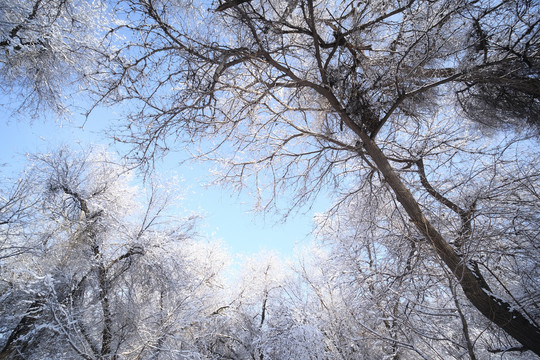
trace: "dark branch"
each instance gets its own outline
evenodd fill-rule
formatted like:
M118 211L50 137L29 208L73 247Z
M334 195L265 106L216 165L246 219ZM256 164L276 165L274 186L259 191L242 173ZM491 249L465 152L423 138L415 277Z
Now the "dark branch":
M252 0L234 0L230 1L227 1L222 4L215 9L215 11L219 11L221 12L233 7L234 7L246 2L250 2Z

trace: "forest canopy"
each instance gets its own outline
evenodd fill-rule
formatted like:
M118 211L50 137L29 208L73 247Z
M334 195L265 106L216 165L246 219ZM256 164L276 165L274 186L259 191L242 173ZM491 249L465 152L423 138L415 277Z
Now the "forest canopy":
M540 5L533 1L443 0L372 1L260 0L237 1L143 0L94 1L74 0L3 0L0 15L0 87L14 103L17 116L29 120L47 111L64 117L81 96L91 100L87 113L99 106L122 108L125 115L112 134L114 140L130 147L121 160L108 160L106 152L79 153L68 149L32 157L30 168L19 179L2 183L0 208L1 314L0 359L56 357L94 359L146 358L275 359L471 358L537 358L540 354L540 216L538 135L540 123ZM163 159L171 149L188 149L195 159L219 166L215 179L235 189L250 189L256 209L270 212L284 193L291 197L285 214L330 192L334 205L316 220L313 246L287 267L271 254L247 262L236 285L223 278L227 257L218 245L195 241L193 218L162 221L169 194L148 183L147 199L134 198L127 175L133 167L152 179L154 162Z

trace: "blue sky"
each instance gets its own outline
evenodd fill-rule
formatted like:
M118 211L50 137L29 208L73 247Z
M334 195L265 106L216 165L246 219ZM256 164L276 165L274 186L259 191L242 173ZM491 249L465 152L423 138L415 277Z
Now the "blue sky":
M313 226L312 218L315 213L324 211L327 204L324 200L318 201L312 209L300 209L298 214L292 214L284 224L280 216L271 214L254 214L250 210L254 203L247 193L237 194L226 188L202 186L210 180L209 169L212 165L208 163L189 163L179 166L172 155L164 158L163 167L167 169L168 175L176 175L183 180L180 187L185 191L184 210L202 213L203 217L199 231L203 237L220 240L233 254L248 256L264 250L272 250L287 258L293 254L294 248L310 241L309 234ZM6 164L1 171L18 170L24 162L24 154L28 153L48 151L62 145L84 148L90 144L110 144L104 133L104 129L114 113L109 109L95 112L88 120L83 129L81 117L74 116L72 121L56 122L52 119L30 123L12 118L9 111L0 107L0 164ZM187 155L179 153L175 155L182 157Z

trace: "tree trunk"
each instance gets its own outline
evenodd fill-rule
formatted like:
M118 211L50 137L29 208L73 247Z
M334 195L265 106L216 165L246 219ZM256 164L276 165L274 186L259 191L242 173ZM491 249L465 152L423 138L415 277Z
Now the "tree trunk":
M360 137L363 142L364 149L374 162L395 194L397 199L403 207L416 227L430 242L440 259L445 263L455 276L469 301L487 318L505 331L529 350L540 356L540 330L519 312L512 309L508 303L490 293L483 278L475 269L471 269L461 256L459 256L449 244L424 216L417 201L396 174L385 155L366 133L358 129L353 129Z
M370 156L377 167L416 227L431 244L437 254L455 276L469 301L487 318L519 342L527 349L540 356L540 329L529 321L524 315L513 309L508 303L492 294L477 268L472 270L463 258L455 252L451 246L424 216L418 203L412 194L399 178L384 154L378 146L362 128L352 120L331 91L322 87L314 86L315 90L325 97L333 108L336 109L342 121L354 132L358 135L366 152Z
M0 360L19 359L23 359L25 355L25 351L28 345L32 340L37 338L39 334L34 334L31 336L27 335L36 329L36 323L43 314L43 310L44 300L38 297L30 306L23 317L12 331L0 353Z
M97 272L99 287L99 300L101 304L103 320L101 355L107 357L112 353L112 324L113 326L112 315L108 296L110 288L108 279L107 278L107 272L101 258L102 255L98 245L93 245L93 251L95 256L98 260ZM116 358L114 355L110 358Z
M112 316L108 297L109 293L108 284L106 277L106 271L101 264L98 270L98 275L100 286L100 298L103 315L102 345L101 354L104 356L110 355L112 352Z

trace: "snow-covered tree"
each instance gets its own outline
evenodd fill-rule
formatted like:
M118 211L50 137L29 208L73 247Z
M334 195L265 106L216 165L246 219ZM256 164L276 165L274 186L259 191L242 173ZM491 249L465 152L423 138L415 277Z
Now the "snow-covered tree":
M129 187L123 186L104 168L90 172L61 156L40 159L51 175L31 188L42 189L38 201L21 199L25 181L6 191L0 207L3 261L29 264L39 255L35 270L13 273L19 280L5 282L7 304L20 297L18 317L10 318L3 352L51 351L51 343L31 344L29 331L62 333L66 351L87 357L141 354L145 356L189 356L193 353L233 358L286 356L271 349L269 339L280 332L298 340L303 330L326 346L319 354L344 358L376 350L382 356L458 357L461 352L472 358L491 352L530 351L540 356L538 213L538 155L540 7L536 2L514 0L424 0L368 1L298 0L202 1L120 0L110 6L119 12L104 19L102 2L10 1L1 12L2 85L15 94L27 91L29 103L60 109L63 86L77 82L95 93L98 102L123 103L130 112L123 131L114 138L134 145L129 157L146 166L174 146L188 145L200 151L199 158L219 161L218 178L240 188L251 186L259 209L277 207L281 193L294 193L287 210L309 202L328 188L334 191L336 204L320 227L330 257L314 280L307 271L299 271L313 294L294 298L301 308L312 300L324 316L290 334L302 317L282 299L293 299L267 277L263 266L253 290L235 304L210 299L215 271L200 265L185 271L203 287L179 280L189 255L157 262L144 240L147 226L120 226L120 219L131 220ZM140 292L135 277L151 270L152 292ZM175 237L159 227L147 241L168 242ZM196 315L181 319L167 316L167 306ZM115 36L128 38L118 50L108 47ZM173 294L160 281L183 289ZM144 317L145 332L133 331ZM97 316L101 321L95 326L87 320ZM137 342L122 340L138 333ZM30 215L23 209L43 207ZM478 123L496 129L489 134ZM29 283L31 292L15 285ZM152 215L141 222L153 226ZM39 324L34 319L54 319ZM90 182L97 176L106 182Z
M489 358L490 353L518 347L507 345L508 340L497 327L490 325L467 300L454 277L428 249L430 244L420 237L401 212L395 210L393 199L387 191L374 192L368 188L355 194L331 217L321 217L319 236L328 253L319 260L319 266L325 273L316 284L328 282L335 295L341 302L336 313L356 318L350 325L356 334L363 334L362 339L368 338L383 344L388 356L411 358L460 357L466 354L472 359ZM528 142L511 144L505 143L506 151L500 151L498 141L489 150L485 141L481 141L483 154L478 149L472 150L474 141L462 139L470 150L469 155L452 156L444 161L445 169L440 168L423 181L426 187L416 193L425 197L426 211L433 218L438 219L436 226L445 237L454 239L453 243L477 272L482 273L487 284L514 307L521 309L533 321L538 318L536 307L527 308L527 304L534 304L538 295L538 287L529 282L538 277L535 218L539 215L534 187L538 180L536 173L537 156L524 159L516 154L532 145ZM463 204L475 204L469 218L447 212L447 206L462 208ZM438 199L429 201L432 180L448 191ZM441 156L445 150L439 146L435 151ZM462 192L463 184L467 184L466 191ZM305 271L306 276L314 272Z
M200 333L201 338L206 335L206 353L209 358L218 359L256 359L260 360L295 359L325 359L332 358L332 354L328 351L321 329L314 325L316 321L311 316L314 312L305 312L308 300L305 290L305 282L294 274L290 263L280 260L277 254L265 251L244 259L235 279L229 279L229 288L221 305L208 319L207 330Z
M114 19L112 8L108 9L104 1L70 0L1 0L0 5L0 90L4 98L3 102L21 115L25 120L30 116L42 116L44 111L52 111L58 114L69 112L70 99L79 89L88 87L101 79L100 65L114 54L109 40L105 36L110 24Z
M510 342L508 346L540 354L540 330L536 313L538 285L536 236L531 228L538 213L534 204L537 154L534 141L503 139L501 147L489 144L485 135L471 146L465 139L476 138L474 120L489 124L499 123L490 116L498 113L503 122L536 123L538 113L539 5L530 1L393 1L339 2L328 0L275 1L271 0L234 1L215 4L210 11L206 2L127 1L127 21L137 38L122 50L116 77L102 87L110 100L129 103L133 109L123 139L134 144L133 157L147 163L168 150L175 140L203 144L201 158L219 160L224 169L220 178L241 187L251 184L257 193L259 209L268 209L282 191L297 191L291 207L312 200L327 184L336 191L338 204L367 204L380 224L400 240L387 249L389 255L395 252L393 272L405 271L411 246L417 246L420 257L437 267L432 282L444 275L444 283L460 285L455 297L447 288L445 296L473 306L488 320L522 345ZM529 295L518 289L515 273L533 286ZM527 99L528 108L517 104L520 99ZM377 201L384 203L384 211L378 211ZM506 265L499 271L499 259ZM519 212L514 222L510 214ZM360 215L354 221L365 222Z
M86 359L121 358L176 358L181 355L197 354L196 337L190 329L215 308L213 298L222 286L220 275L227 260L218 246L198 242L193 234L194 216L175 219L167 209L177 198L170 186L163 190L154 185L148 189L132 186L130 172L123 166L115 164L110 156L101 150L82 154L62 148L59 152L34 156L32 166L26 171L25 180L32 184L23 195L32 205L20 210L30 214L32 220L23 234L9 233L11 244L26 244L26 251L5 257L0 264L2 276L0 359L82 358Z

